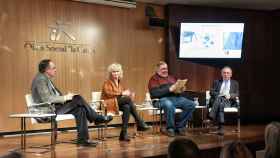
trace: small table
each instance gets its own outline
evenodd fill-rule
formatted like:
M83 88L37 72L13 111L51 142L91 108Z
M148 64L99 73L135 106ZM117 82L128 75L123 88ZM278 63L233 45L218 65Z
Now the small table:
M101 125L100 129L98 126L97 131L97 139L100 140L105 140L106 136L107 132L106 134L106 128L107 130L108 123L104 123L104 124L103 128ZM98 110L94 109L98 115L99 114L102 115L103 113L103 111L102 110Z
M46 117L51 118L51 146L52 148L55 144L55 118L56 114L34 114L26 113L23 113L19 114L12 114L8 116L11 118L20 118L21 120L21 149L25 150L26 148L26 118L44 118Z
M189 121L189 125L192 129L192 127L201 127L201 129L204 125L204 122L203 122L207 117L207 110L208 110L206 106L195 106L195 110L192 116L192 118L190 122Z

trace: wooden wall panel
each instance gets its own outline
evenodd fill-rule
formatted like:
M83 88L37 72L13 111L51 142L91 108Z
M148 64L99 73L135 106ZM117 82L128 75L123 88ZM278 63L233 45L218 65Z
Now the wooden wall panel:
M108 65L114 62L118 62L122 64L124 69L124 84L133 90L137 93L136 102L141 103L144 98L144 94L147 90L147 83L154 70L154 64L164 59L165 45L165 35L163 29L151 29L147 27L145 13L145 4L137 3L137 9L129 9L107 6L61 0L1 0L0 5L0 80L1 84L0 93L1 106L0 117L0 132L16 131L19 130L19 125L18 120L8 118L8 114L22 112L26 111L25 106L24 94L30 93L30 87L32 79L37 72L37 67L38 63L41 59L48 58L52 59L57 65L57 76L54 81L59 88L65 93L69 91L83 95L89 101L92 91L100 91L103 82L107 76L106 70ZM23 47L25 41L50 42L49 37L50 30L47 26L54 25L57 20L68 23L66 30L71 32L78 40L72 43L89 44L95 48L95 54L52 52L35 52ZM164 8L160 6L154 6L158 16L164 17ZM72 42L66 36L62 35L59 42L63 42L67 43ZM29 125L29 129L37 129L37 127ZM74 126L70 122L69 126Z

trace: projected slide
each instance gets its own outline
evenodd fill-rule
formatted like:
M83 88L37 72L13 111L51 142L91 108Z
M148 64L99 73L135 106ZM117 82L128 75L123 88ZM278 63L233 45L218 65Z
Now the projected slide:
M181 23L180 40L180 48L179 57L182 58L241 58L242 42L243 38L243 34L244 24L242 23Z

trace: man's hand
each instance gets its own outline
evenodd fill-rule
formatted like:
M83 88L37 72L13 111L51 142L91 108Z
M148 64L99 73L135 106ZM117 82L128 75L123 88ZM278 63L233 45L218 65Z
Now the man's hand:
M74 95L73 93L69 93L66 95L64 95L64 99L65 101L72 100L72 99Z
M171 86L170 86L169 90L170 92L174 92L176 87L176 83L174 84Z
M230 94L226 94L225 97L226 99L230 99Z

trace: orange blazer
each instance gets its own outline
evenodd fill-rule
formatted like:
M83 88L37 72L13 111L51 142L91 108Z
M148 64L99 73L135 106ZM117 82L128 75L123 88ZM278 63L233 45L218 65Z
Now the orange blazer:
M104 101L107 107L108 112L116 114L120 113L119 112L119 110L117 100L117 96L121 94L124 89L120 83L119 83L118 87L112 80L109 79L105 81L102 88L102 95L101 97Z

